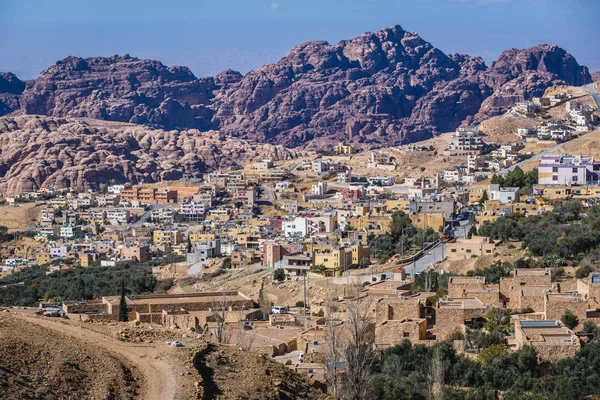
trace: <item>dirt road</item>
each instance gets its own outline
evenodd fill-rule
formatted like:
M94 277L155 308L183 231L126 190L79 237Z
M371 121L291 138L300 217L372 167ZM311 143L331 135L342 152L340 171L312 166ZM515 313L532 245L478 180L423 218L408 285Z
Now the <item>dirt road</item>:
M58 319L51 319L15 312L11 314L32 323L77 339L121 356L136 366L145 378L140 398L147 400L179 400L186 397L179 391L181 386L178 381L177 369L175 361L170 358L168 352L171 348L162 348L162 344L150 345L134 344L120 341L107 335L88 328L86 324L73 321L66 321Z

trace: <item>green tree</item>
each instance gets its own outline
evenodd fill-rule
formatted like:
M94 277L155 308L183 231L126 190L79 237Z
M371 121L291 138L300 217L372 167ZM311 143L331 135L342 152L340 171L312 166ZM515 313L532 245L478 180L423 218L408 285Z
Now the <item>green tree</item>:
M283 269L284 268L278 268L274 270L273 275L273 279L278 281L282 281L285 280L285 273Z
M473 235L477 235L477 229L475 225L472 225L467 234L467 236L470 240L471 239Z
M480 362L487 363L502 355L506 353L505 344L496 344L498 345L493 345L485 348L480 351L479 355Z
M482 195L480 199L479 200L478 204L479 206L483 206L485 202L489 199L487 190L484 189L482 193Z
M579 325L579 320L577 316L569 309L568 308L561 318L561 320L565 326L569 328L569 329L573 329Z

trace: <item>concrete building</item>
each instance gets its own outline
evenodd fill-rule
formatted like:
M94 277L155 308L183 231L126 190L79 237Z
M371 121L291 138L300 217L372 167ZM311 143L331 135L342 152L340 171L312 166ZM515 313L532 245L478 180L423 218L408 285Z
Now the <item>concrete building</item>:
M208 205L204 203L200 203L194 201L187 203L181 204L180 210L180 214L185 220L190 221L197 221L204 220L205 215L210 209Z
M543 155L538 165L538 184L547 185L597 185L600 179L600 162L595 162L592 157L581 155L571 155L564 154L560 155Z
M515 323L515 341L518 349L528 344L535 348L539 358L545 361L549 361L554 362L567 357L573 357L580 348L580 342L576 335L557 320L533 321L535 320L517 320Z
M120 252L122 257L123 257L127 260L135 261L139 263L143 263L150 260L151 258L150 250L148 246L126 246L121 248Z
M192 264L199 263L206 263L209 259L221 256L221 251L220 240L213 240L205 243L199 243L193 248L191 253L187 253L187 262Z
M171 245L172 246L181 244L183 239L180 231L176 230L153 230L153 244L157 246Z
M459 127L456 131L453 138L452 143L448 146L448 150L453 151L471 151L478 152L482 150L484 146L481 136L479 133L478 127L474 126L466 126L462 127Z
M498 244L496 243L490 243L489 238L480 236L474 236L470 239L466 238L459 238L452 242L446 243L446 254L449 260L459 260L468 259L474 257L481 257L487 255L492 256Z
M327 193L328 191L327 183L321 181L317 183L312 185L312 192L311 190L312 195L321 196Z
M502 187L498 184L491 184L488 188L488 195L490 200L496 200L503 204L512 202L520 199L520 189L515 187Z

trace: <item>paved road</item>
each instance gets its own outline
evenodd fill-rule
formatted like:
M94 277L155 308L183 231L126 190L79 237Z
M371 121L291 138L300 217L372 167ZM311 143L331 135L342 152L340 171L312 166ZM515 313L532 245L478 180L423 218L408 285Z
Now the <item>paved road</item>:
M565 143L560 143L528 159L513 165L511 167L498 171L498 175L505 175L511 171L515 169L516 166L522 167L526 163L532 160L540 159L544 155L551 154L562 147ZM597 90L594 84L583 85L584 89L590 93L596 104L599 110L600 108L600 94ZM584 137L590 133L586 133L578 137L580 138Z
M421 272L431 265L436 263L442 261L446 254L446 243L440 242L439 244L431 249L413 264L408 264L405 268L407 272L412 274ZM454 232L455 238L462 238L466 237L466 234L470 228L472 224L465 224L467 225L453 228Z
M497 172L498 175L505 175L514 170L517 166L522 167L526 163L532 160L536 160L541 158L542 156L554 153L557 150L564 146L565 143L561 143L556 145L537 154L530 158L513 165L505 169L503 169ZM585 135L579 136L584 137Z
M266 192L268 201L272 203L275 202L275 197L271 188L272 187L270 187L266 185L261 185L260 188Z
M596 88L595 83L591 83L591 84L584 85L583 87L592 97L595 102L599 110L600 108L600 94Z
M130 225L133 227L141 227L150 217L151 211L156 209L163 208L164 208L170 205L166 204L150 204L150 209L145 212L140 218L140 219Z

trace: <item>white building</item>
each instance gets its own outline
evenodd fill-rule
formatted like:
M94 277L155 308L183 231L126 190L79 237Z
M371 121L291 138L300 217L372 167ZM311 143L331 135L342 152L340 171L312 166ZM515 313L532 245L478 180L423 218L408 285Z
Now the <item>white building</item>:
M448 150L455 151L479 151L483 149L484 145L480 133L479 135L478 127L474 126L468 126L464 127L459 127L456 131L451 144L448 146Z
M395 184L395 180L393 177L387 176L377 176L373 177L369 177L368 180L369 184L375 186L392 186Z
M298 236L303 237L307 235L308 227L307 218L301 217L297 217L292 221L284 221L282 225L283 230L285 237L291 237Z
M592 157L581 155L573 155L564 154L560 155L546 155L542 157L538 165L538 184L555 185L581 185L598 184L600 175L600 162L595 162Z
M510 203L520 198L520 189L515 187L507 187L503 188L496 184L491 184L488 188L488 195L490 200L497 200L501 203Z
M125 189L128 187L125 185L109 185L107 189L108 193L116 194L120 194L120 191Z
M129 210L123 210L115 209L106 212L106 221L112 225L123 225L128 223L131 217Z
M317 183L312 185L312 195L316 195L320 196L325 194L328 192L327 183L321 181Z

